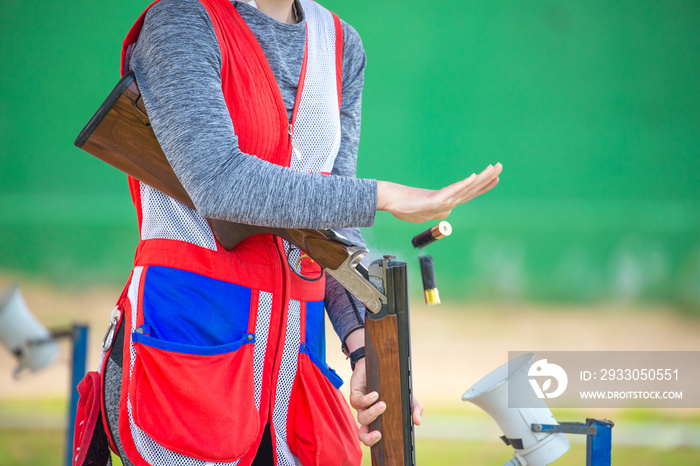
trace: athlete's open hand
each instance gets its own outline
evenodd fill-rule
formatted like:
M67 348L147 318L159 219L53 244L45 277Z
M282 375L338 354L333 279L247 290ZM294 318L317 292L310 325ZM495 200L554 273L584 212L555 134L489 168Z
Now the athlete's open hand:
M381 439L381 433L378 431L369 432L369 424L374 421L377 417L385 412L386 408L386 404L383 400L376 403L378 396L376 391L367 394L365 359L363 358L356 363L350 382L350 404L357 412L357 417L358 421L361 425L359 432L359 438L361 442L368 446L372 446ZM414 396L413 398L413 421L415 425L420 425L423 407Z
M415 223L421 223L427 221L446 218L456 206L487 192L497 185L502 171L502 165L498 163L494 166L490 165L478 175L474 174L463 180L438 190L420 189L384 181L377 181L377 209L387 211L402 220Z

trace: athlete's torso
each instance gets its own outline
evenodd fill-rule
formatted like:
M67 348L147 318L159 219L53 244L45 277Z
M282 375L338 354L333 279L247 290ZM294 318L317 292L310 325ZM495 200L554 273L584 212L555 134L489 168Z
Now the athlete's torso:
M132 179L132 193L139 217L141 239L136 256L134 273L124 305L128 337L124 350L123 396L119 432L125 450L135 464L176 464L186 466L217 464L245 465L251 462L266 423L272 428L277 464L358 464L359 456L355 426L345 403L333 385L340 381L324 362L323 321L323 282L307 282L289 270L288 245L272 235L256 235L227 252L217 242L205 218L154 189ZM200 0L212 22L221 52L222 91L242 150L271 163L302 171L330 172L340 143L340 78L337 35L339 20L310 0L300 1L306 15L306 48L291 121L264 52L236 9L225 0ZM125 43L126 56L142 25L140 20Z

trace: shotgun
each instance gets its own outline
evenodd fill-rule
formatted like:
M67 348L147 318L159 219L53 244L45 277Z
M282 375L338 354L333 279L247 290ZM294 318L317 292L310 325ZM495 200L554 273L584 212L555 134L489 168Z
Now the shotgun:
M389 257L373 262L369 271L359 262L369 252L332 230L296 229L275 228L241 224L215 219L207 219L218 242L227 250L231 250L241 241L255 234L267 233L281 237L307 254L367 307L366 326L366 365L369 391L376 390L387 404L387 410L370 427L382 431L382 439L372 449L372 465L377 466L411 466L415 464L412 412L410 350L406 264ZM194 209L194 204L172 169L152 129L134 74L130 72L123 77L77 137L75 145L116 168Z

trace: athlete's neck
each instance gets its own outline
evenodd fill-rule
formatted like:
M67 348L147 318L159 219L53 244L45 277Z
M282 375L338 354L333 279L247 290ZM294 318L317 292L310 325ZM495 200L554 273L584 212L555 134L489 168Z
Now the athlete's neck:
M295 0L256 0L256 2L258 9L267 15L280 22L290 24L297 24L297 19L294 11L293 4Z

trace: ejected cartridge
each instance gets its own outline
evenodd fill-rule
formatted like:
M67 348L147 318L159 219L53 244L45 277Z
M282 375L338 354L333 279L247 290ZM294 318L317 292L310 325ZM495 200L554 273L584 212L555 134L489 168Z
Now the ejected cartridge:
M441 303L437 286L436 280L433 260L432 256L419 256L421 273L424 291L425 301L427 305L435 305Z
M446 221L441 221L436 225L413 238L412 243L415 248L422 248L442 238L450 235L452 231L451 225Z

